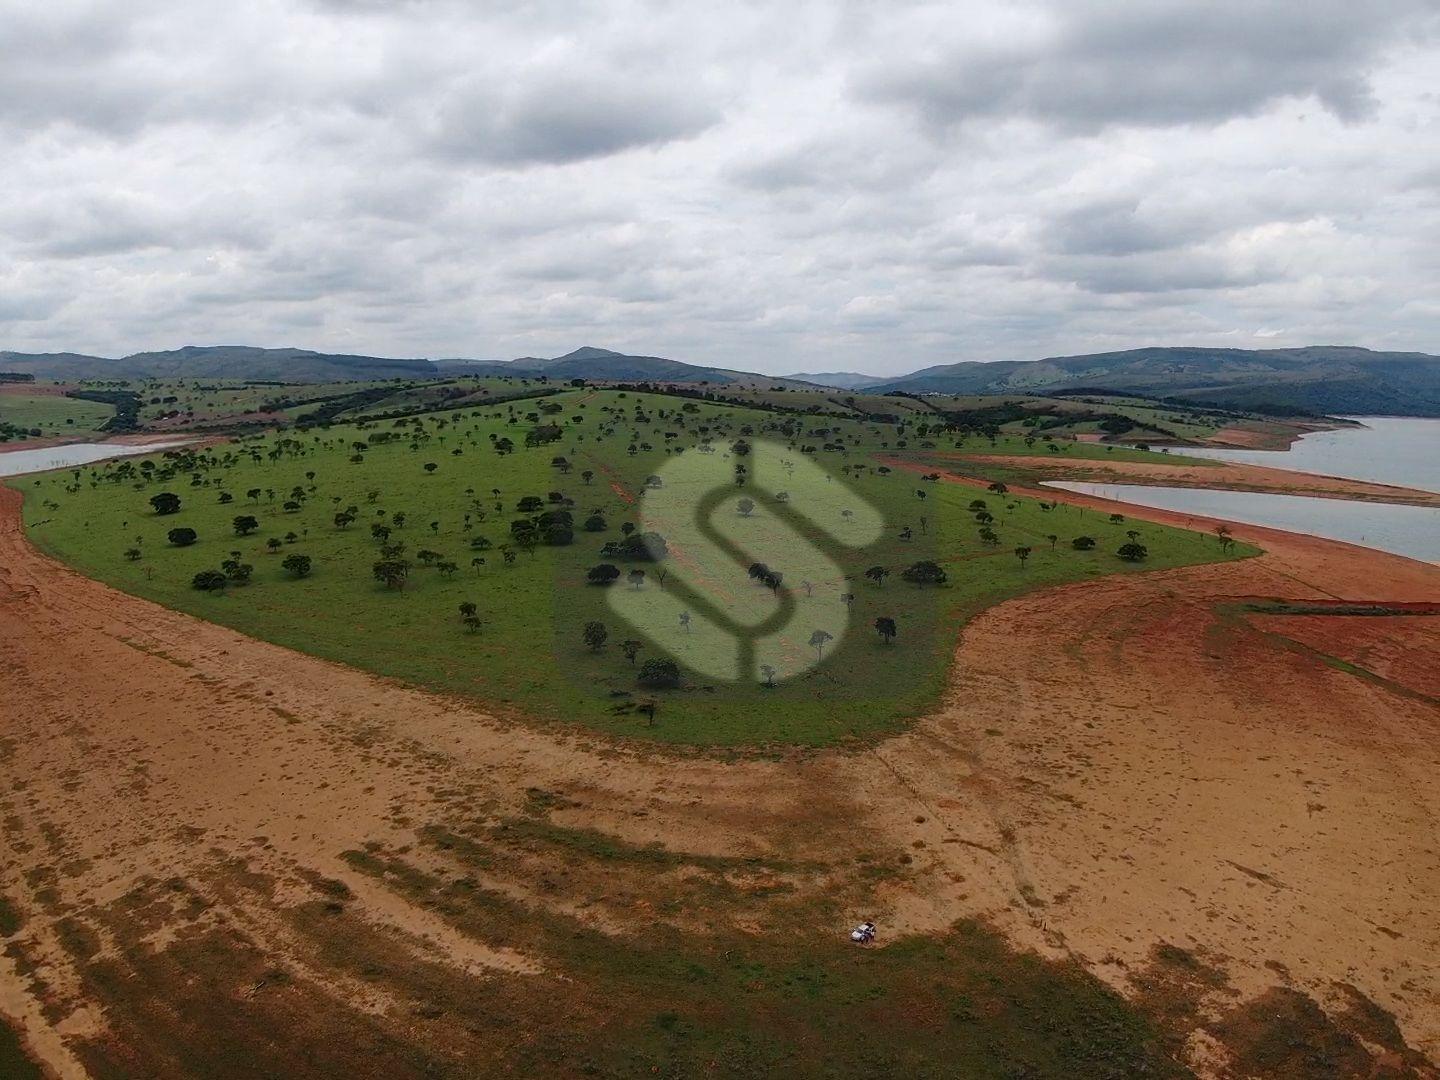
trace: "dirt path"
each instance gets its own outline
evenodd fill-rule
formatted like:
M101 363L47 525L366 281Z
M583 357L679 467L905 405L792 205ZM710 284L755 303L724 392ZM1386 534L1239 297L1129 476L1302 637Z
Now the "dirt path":
M667 754L504 723L475 709L280 648L113 591L42 556L23 539L16 492L0 486L0 851L0 890L24 921L5 948L32 1008L11 991L0 1005L58 1074L78 1075L65 1047L113 1034L118 1021L86 999L78 974L73 924L91 920L101 957L138 946L106 937L102 918L147 883L173 881L205 899L203 921L241 928L279 966L380 1017L399 1015L382 986L348 982L285 916L326 881L345 887L349 907L409 955L470 979L527 979L545 960L501 940L466 932L357 872L341 854L371 845L410 846L421 824L514 814L538 789L557 799L556 821L700 854L809 858L836 866L841 894L857 835L914 857L910 874L880 882L868 899L887 933L936 930L963 916L988 917L1023 945L1076 956L1125 991L1160 941L1195 950L1228 975L1215 1009L1283 983L1332 1003L1342 982L1395 1013L1409 1041L1440 1057L1440 934L1432 912L1440 887L1440 716L1421 677L1440 650L1435 617L1388 618L1384 655L1365 678L1326 662L1333 616L1220 614L1216 607L1244 597L1440 602L1440 570L1352 547L1246 527L1267 554L1244 562L1106 579L1022 598L985 611L964 629L951 689L939 712L871 750L735 762ZM493 884L620 933L637 925L637 912L537 868ZM155 913L142 949L162 951L184 936L184 919ZM1350 633L1335 637L1334 654L1362 668L1377 646ZM1131 516L1173 521L1175 515L1130 508ZM1077 495L1055 513L1079 513Z

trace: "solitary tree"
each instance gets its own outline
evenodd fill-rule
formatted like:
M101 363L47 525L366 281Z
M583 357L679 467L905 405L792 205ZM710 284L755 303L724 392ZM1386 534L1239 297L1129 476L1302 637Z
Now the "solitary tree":
M891 645L897 634L897 629L895 621L892 617L882 616L876 618L873 625L875 629L886 645Z
M773 688L776 670L772 665L766 664L762 664L759 668L761 674L764 680L764 685L768 688Z
M1053 551L1058 540L1058 535L1054 534L1049 534L1045 537L1050 542L1052 550Z
M643 648L643 643L635 639L628 639L620 643L621 651L629 662L634 666L638 654Z
M878 586L883 586L884 579L889 576L891 572L888 568L876 565L866 570L864 576L868 579L872 581Z
M464 601L457 606L462 619L466 617L476 615L478 611L477 605L471 601Z
M628 582L634 589L638 590L643 587L645 580L645 571L638 569L633 569L628 572L627 578Z
M194 529L186 527L170 529L167 534L167 538L172 545L180 547L193 545L197 540L197 535Z
M821 629L816 629L810 637L809 644L817 650L817 660L823 656L823 649L826 644L833 639L833 635L826 631Z
M582 636L584 642L592 652L598 652L604 645L608 637L608 631L604 623L597 620L591 620L584 625Z
M947 574L936 562L929 560L923 560L913 564L902 572L902 578L910 583L920 585L933 584L937 585L946 583Z
M157 515L166 515L178 512L181 507L181 501L178 495L168 492L162 492L150 498L149 502Z
M680 684L680 670L674 660L664 657L653 657L640 667L638 679L641 685L652 688L674 688Z
M737 501L737 508L742 516L748 517L753 511L755 507L755 503L752 499L745 497Z
M282 568L292 574L297 578L304 578L310 574L312 566L311 556L297 553L291 553L282 560Z
M1027 560L1031 554L1031 548L1023 545L1015 547L1014 552L1023 569Z
M682 628L688 633L691 625L691 614L687 611L682 611L679 616L679 622Z
M612 564L600 564L591 568L587 573L587 579L589 583L599 585L610 585L620 577L620 570Z
M232 523L235 534L241 536L245 536L257 529L259 522L254 516L248 515L242 515L234 518Z
M124 552L124 557L129 561L136 561L140 559L142 554L141 550L136 547L131 547Z
M1117 554L1122 560L1134 562L1143 561L1148 555L1148 550L1145 545L1133 541L1129 541L1118 549Z
M1087 536L1079 536L1072 539L1072 546L1075 550L1084 551L1092 550L1096 546L1096 542L1094 538Z

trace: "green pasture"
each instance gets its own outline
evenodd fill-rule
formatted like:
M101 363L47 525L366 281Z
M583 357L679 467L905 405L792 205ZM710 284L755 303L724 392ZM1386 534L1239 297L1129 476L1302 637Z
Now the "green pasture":
M1243 556L1254 549L1221 550L1214 537L989 492L980 487L930 481L898 464L911 456L955 451L953 436L724 406L659 395L576 389L554 396L388 421L254 436L197 453L182 451L11 481L25 492L29 535L47 551L126 591L290 647L534 718L667 742L721 746L818 745L893 732L934 705L944 684L961 624L978 611L1033 588ZM704 509L712 544L670 513L670 556L655 563L600 555L602 544L621 542L624 523L647 519L675 464L703 458L723 462L717 494ZM753 657L726 675L702 659L720 639L701 640L708 628L763 624L774 685L765 685ZM536 515L516 508L529 495L552 511L551 493L571 501L573 544L528 548L512 539L511 522ZM381 555L373 525L384 525L412 566L402 588L384 585L371 572ZM191 587L197 572L218 569L232 554L254 568L249 583L208 594ZM637 681L645 660L673 657L687 670L678 689L650 689ZM959 452L1049 453L1018 438L970 436ZM901 572L928 559L945 569L945 584L909 584ZM1069 443L1065 454L1165 461L1156 455ZM587 571L601 562L617 566L621 579L608 587L587 584ZM784 573L776 589L746 575L752 559ZM1116 557L1132 530L1149 551L1142 563ZM314 571L301 579L281 568L287 554L309 555ZM149 499L164 491L180 496L178 513L155 514ZM539 425L555 425L559 440L527 448L526 435ZM851 545L844 530L872 514L879 527ZM985 542L970 503L985 500L993 542ZM179 548L166 541L172 528L194 528L199 542ZM614 590L634 592L648 612L636 616ZM879 616L896 623L892 644L873 629ZM791 462L792 470L762 477L763 461ZM605 625L603 643L583 638L589 621ZM256 517L259 528L237 536L234 518ZM474 603L479 627L462 622L460 604ZM892 571L879 585L863 576L874 565ZM1096 538L1091 552L1070 546L1079 534ZM335 516L354 507L354 522L337 528ZM584 522L598 514L604 531L587 532ZM749 457L731 450L738 440L754 447ZM641 644L632 663L621 645ZM736 465L755 469L736 482Z
M8 425L28 431L39 431L46 436L81 434L94 431L114 415L113 407L101 403L81 400L55 395L12 393L0 393L0 426Z

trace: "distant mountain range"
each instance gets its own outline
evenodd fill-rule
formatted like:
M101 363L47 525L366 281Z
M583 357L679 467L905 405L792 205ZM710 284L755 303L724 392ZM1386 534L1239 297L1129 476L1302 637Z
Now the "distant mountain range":
M966 362L932 367L894 378L835 372L770 377L733 369L693 365L662 357L626 354L588 346L553 358L523 357L513 360L403 359L241 346L187 347L171 351L138 353L115 359L68 353L36 354L0 352L0 370L62 380L100 380L200 378L304 382L449 377L466 374L623 382L704 383L719 386L816 386L868 394L1040 394L1087 389L1130 392L1249 410L1440 416L1440 356L1409 352L1379 352L1357 347L1324 346L1262 350L1157 347L1028 361Z
M630 382L705 382L725 384L743 380L753 380L758 376L742 371L698 366L660 357L624 354L600 348L586 346L555 358L523 357L508 361L439 360L434 364L443 374L478 373L524 376L542 374L552 379L565 380L576 378Z
M187 346L176 350L136 353L118 359L70 353L30 354L0 351L0 371L27 373L43 378L71 381L84 380L178 379L183 378L302 382L388 379L397 377L424 378L435 376L435 368L427 359L392 359L355 355L321 353L295 348L266 349L247 346Z
M967 362L929 368L868 387L868 393L889 392L967 394L1044 393L1084 387L1135 392L1155 397L1173 397L1243 409L1296 408L1318 413L1358 413L1440 416L1440 356L1405 352L1377 352L1358 347L1314 346L1290 349L1258 350L1157 347L1029 361Z

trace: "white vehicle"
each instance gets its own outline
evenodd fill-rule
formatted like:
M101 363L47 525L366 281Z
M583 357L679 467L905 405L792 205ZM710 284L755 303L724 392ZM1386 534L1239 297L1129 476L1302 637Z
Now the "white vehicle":
M867 944L873 941L875 937L876 929L875 924L871 921L866 921L859 925L851 932L850 937L851 941L856 943Z

